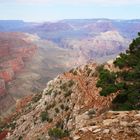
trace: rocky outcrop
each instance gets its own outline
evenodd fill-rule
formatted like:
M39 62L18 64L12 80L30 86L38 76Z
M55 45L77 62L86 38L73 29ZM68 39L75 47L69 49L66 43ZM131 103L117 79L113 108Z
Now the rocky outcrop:
M16 112L11 115L5 119L11 128L7 129L2 128L2 132L7 132L6 140L17 140L21 138L24 140L47 139L45 140L51 139L50 129L57 128L64 131L68 131L70 135L67 135L66 139L82 140L91 139L91 140L98 139L106 140L109 139L121 140L128 139L134 139L138 140L140 137L139 129L140 129L139 123L140 119L140 111L121 111L123 112L115 111L111 111L112 101L118 93L105 97L100 96L99 92L101 89L97 88L96 85L98 77L98 66L92 63L88 63L90 64L73 69L58 76L52 81L48 82L46 89L41 93L27 97L22 99L17 102L17 107ZM59 132L56 131L53 138L58 136ZM107 66L111 65L111 62L105 65Z
M54 128L59 124L63 124L63 129L70 131L70 137L74 138L77 134L79 130L85 127L90 126L95 123L93 120L101 114L107 111L111 108L112 101L118 93L114 93L114 94L107 97L100 96L99 92L101 89L96 88L96 83L98 78L97 69L96 71L97 65L92 63L87 64L89 65L79 67L63 74L58 76L58 77L48 83L42 94L37 94L33 96L25 98L17 103L17 113L15 114L14 121L16 124L16 126L12 133L9 133L6 138L10 140L15 139L19 139L20 136L25 139L32 140L39 138L46 139L49 137L47 132L50 128ZM42 112L47 112L47 120L42 121ZM95 134L102 130L96 129Z
M139 124L140 118L140 112L138 111L124 111L120 112L116 111L110 111L108 112L107 112L98 117L96 117L91 121L91 125L88 125L79 129L75 134L74 137L75 140L79 140L92 139L92 140L99 139L105 140L109 139L122 140L128 139L131 140L136 139L136 140L140 139L140 122Z

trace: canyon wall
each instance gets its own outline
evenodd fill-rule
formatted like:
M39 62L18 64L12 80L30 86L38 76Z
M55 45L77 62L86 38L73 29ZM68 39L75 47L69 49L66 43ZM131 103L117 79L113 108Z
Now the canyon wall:
M15 103L15 102L12 96L10 95L9 95L7 86L12 80L16 79L16 74L22 72L23 68L24 69L26 61L30 60L35 53L37 48L35 45L34 45L27 39L25 39L29 37L28 36L27 34L19 33L0 33L0 107L0 113L8 109L9 107L10 106Z

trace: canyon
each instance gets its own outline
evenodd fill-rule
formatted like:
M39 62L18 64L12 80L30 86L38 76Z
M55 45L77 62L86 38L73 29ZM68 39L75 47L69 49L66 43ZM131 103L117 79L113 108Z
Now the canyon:
M84 64L91 61L91 60L97 63L103 63L107 61L116 57L119 53L123 52L127 49L130 42L140 28L140 20L120 20L98 19L80 19L78 20L63 20L56 22L30 23L22 21L14 20L1 20L0 23L0 87L0 91L1 99L0 103L1 107L0 110L1 114L5 113L9 108L16 104L19 99L26 96L40 93L45 87L47 82L51 80L59 74L63 73L63 72Z
M95 139L115 139L120 140L125 139L140 140L140 123L140 111L136 110L126 111L112 111L115 105L112 103L120 93L120 89L106 96L101 96L102 87L97 87L100 75L100 64L104 64L104 68L110 72L120 72L120 69L114 65L113 60L121 53L127 50L132 39L140 29L140 20L120 20L98 19L86 19L80 20L63 20L56 22L33 23L29 23L22 21L0 21L0 139L13 140L34 140L39 139L43 140L56 139L62 139L67 140L72 139L76 140Z

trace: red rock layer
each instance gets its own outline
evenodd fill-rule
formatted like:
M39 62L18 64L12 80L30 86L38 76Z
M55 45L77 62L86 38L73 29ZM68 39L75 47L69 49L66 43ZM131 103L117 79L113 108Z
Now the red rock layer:
M0 33L0 79L4 79L2 80L0 80L0 95L2 95L5 93L5 89L3 85L7 84L10 81L15 77L15 73L19 72L23 69L25 64L25 60L28 60L35 54L37 47L32 44L32 43L28 41L30 40L26 40L26 35L21 33Z
M119 92L117 93L111 94L111 95L106 97L102 96L99 95L101 89L96 87L97 81L98 81L98 77L94 76L95 75L91 76L91 75L89 76L87 75L87 71L86 67L82 67L84 68L79 68L77 71L77 75L72 74L74 73L69 73L69 72L64 74L63 77L65 79L75 80L76 81L78 85L78 89L77 93L79 93L78 96L77 101L77 105L76 103L77 108L88 109L93 108L97 111L96 112L100 114L101 113L110 108L112 104L112 100L117 96ZM88 64L89 68L94 72L96 71L96 64ZM92 74L92 72L90 73Z
M6 69L0 70L0 78L1 78L6 82L8 82L12 80L14 76L14 72L12 68L8 68Z
M7 46L4 46L0 47L0 55L1 57L6 56L9 54L9 47ZM1 43L1 42L0 41L0 43Z

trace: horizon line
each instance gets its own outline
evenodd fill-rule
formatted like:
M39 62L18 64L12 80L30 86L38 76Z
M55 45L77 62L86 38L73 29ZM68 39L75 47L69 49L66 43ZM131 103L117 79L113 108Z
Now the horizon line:
M100 18L69 18L59 19L45 20L34 20L34 21L22 19L0 19L0 21L16 21L31 22L57 22L65 20L117 20L124 21L131 20L129 21L134 20L140 20L140 18L102 18L98 17Z

